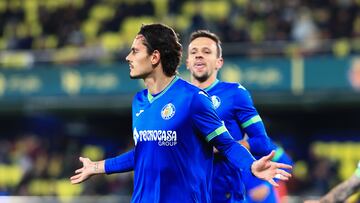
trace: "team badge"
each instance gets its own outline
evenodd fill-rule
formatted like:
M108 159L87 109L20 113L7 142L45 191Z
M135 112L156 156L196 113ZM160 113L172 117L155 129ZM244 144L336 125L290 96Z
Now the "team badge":
M169 103L167 104L163 107L161 111L161 115L164 120L168 120L174 116L176 110L174 105L171 103Z
M216 109L220 106L221 102L220 98L218 96L214 95L210 97L212 98L211 99L214 107Z

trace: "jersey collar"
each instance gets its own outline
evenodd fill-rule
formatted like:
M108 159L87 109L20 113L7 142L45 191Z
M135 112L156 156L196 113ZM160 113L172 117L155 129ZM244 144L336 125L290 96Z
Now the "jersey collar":
M167 90L180 78L177 76L175 76L173 80L169 83L167 87L163 90L162 91L161 93L156 95L155 97L148 91L147 97L149 102L151 103L155 101L155 100L159 98L166 92L167 92Z
M202 89L205 90L207 92L213 88L213 87L219 83L219 81L217 78L211 85L206 88Z

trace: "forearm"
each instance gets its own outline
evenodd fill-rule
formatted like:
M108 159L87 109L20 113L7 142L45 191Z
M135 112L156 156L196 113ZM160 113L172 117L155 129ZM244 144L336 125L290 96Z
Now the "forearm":
M330 191L323 197L320 199L320 203L345 202L346 199L352 194L360 188L360 177L359 177L355 174L352 176L347 180L343 182L334 188Z
M248 145L244 145L251 153L257 156L264 156L268 154L273 150L275 149L275 147L272 143L265 130L265 128L262 122L258 122L256 123L251 125L244 129L249 138L243 143L241 144L246 144Z
M246 148L239 144L231 138L229 134L228 133L224 133L220 135L211 140L211 144L212 144L234 165L238 167L243 170L249 170L250 172L250 167L255 160L255 159Z
M118 173L130 171L134 169L134 150L130 150L130 151L116 157L108 159L105 160L104 172L107 174Z

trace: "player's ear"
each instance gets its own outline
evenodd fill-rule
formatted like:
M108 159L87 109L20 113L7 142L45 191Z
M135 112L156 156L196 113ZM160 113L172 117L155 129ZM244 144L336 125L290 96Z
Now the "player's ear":
M216 62L216 68L214 69L218 70L222 68L224 61L222 57L219 57Z
M152 54L151 55L151 61L152 65L156 65L160 63L161 59L160 61L161 56L160 52L158 50L154 50Z

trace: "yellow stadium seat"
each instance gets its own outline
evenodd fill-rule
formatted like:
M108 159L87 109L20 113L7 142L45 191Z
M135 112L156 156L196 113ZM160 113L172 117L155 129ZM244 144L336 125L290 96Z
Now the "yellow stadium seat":
M336 160L340 159L342 153L343 147L344 146L343 143L337 142L328 142L327 145L326 150L325 154L326 152L326 157L336 161Z
M203 15L204 18L210 20L219 20L225 18L228 14L230 10L230 6L228 1L222 1L218 0L216 1L204 1L200 2L188 1L183 4L182 9L182 15L183 15L189 18L194 15L198 12Z
M77 196L80 195L83 189L82 186L83 186L82 184L72 185L68 179L61 179L57 181L56 182L56 194L61 197Z
M154 0L151 2L153 2L155 10L155 15L157 18L161 18L166 16L168 12L168 0Z
M55 192L57 188L56 187L53 180L39 179L34 179L29 183L28 190L30 195L54 195Z
M336 40L336 41L333 45L332 49L335 56L340 58L348 56L351 50L351 49L350 45L349 40L344 38L345 39L340 39Z
M90 12L90 18L91 18L97 21L102 21L107 20L113 18L113 17L115 13L115 8L104 4L100 4L93 7Z
M0 13L4 13L6 11L7 3L6 1L2 0L0 0Z
M86 41L92 40L97 36L100 26L99 22L97 20L91 19L89 19L83 23L81 29L84 34Z
M179 32L183 32L184 31L190 26L191 20L191 19L187 17L182 15L179 15L175 17L175 21L174 26L175 26L177 31Z
M92 160L99 160L103 159L104 155L104 152L102 148L94 145L88 145L84 147L82 151L82 155L83 157L87 157L91 159Z
M8 186L12 187L16 187L14 186L18 185L22 178L23 172L20 166L18 165L8 165L7 168L7 172L5 173L7 177L8 181Z
M357 161L354 161L350 159L341 159L338 173L341 180L345 180L349 178L354 172L357 166Z
M293 169L293 173L294 177L296 177L298 179L302 180L306 180L306 177L307 179L309 173L308 170L308 166L306 162L301 160L300 160L296 162L295 163Z
M254 21L250 26L250 37L252 42L260 42L264 40L265 36L265 26L263 22L261 21Z
M217 0L219 1L203 1L202 4L202 12L203 16L205 19L217 21L223 19L227 17L229 12L230 12L230 6L228 1L221 1Z
M110 51L115 51L123 48L124 46L124 44L120 35L120 33L114 32L109 32L102 34L100 38L101 38L101 43L104 49Z
M0 164L0 188L5 187L7 184L7 166L4 164Z
M202 6L200 2L190 1L185 1L187 2L183 3L181 10L181 14L186 17L189 18L190 18L194 15L195 15L196 12L201 10L201 6Z
M60 175L62 171L63 161L59 156L52 156L50 160L49 161L47 169L48 173L51 177L55 177L54 178L59 176Z
M47 37L46 35L45 42L45 48L52 49L57 47L59 42L58 43L58 39L56 35L48 35Z
M37 21L38 19L38 1L32 0L30 1L24 1L25 20L26 22L30 22Z
M156 22L154 21L156 20L152 17L147 16L144 16L140 17L129 17L125 19L120 28L121 36L123 36L123 40L126 44L127 45L131 45L133 41L134 37L138 32L142 24L147 24Z
M6 49L7 45L7 41L3 38L0 38L0 50L2 50Z

